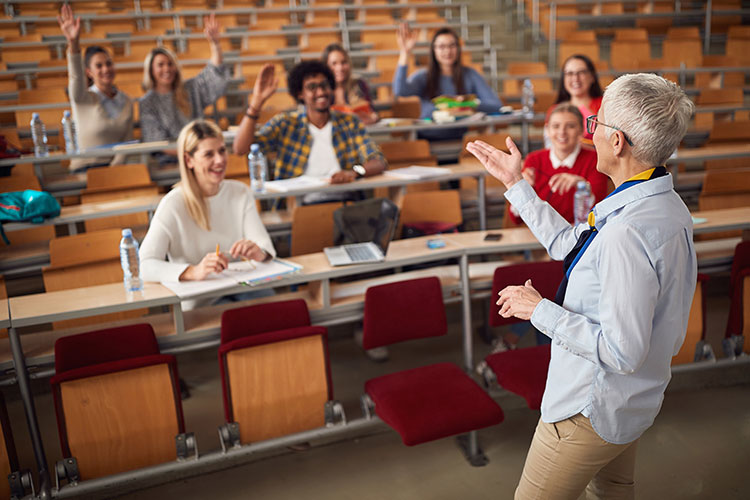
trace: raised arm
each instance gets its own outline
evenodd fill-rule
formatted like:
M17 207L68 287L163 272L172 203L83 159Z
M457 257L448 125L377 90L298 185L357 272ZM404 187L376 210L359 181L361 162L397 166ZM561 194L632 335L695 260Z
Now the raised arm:
M254 83L253 91L248 100L249 105L239 125L233 144L233 150L235 154L246 154L254 140L257 121L265 103L272 94L276 91L278 84L278 80L275 74L275 67L271 64L264 65Z
M215 17L215 13L212 12L209 16L204 17L204 35L209 42L211 55L210 60L214 66L221 66L223 63L223 54L220 42L220 30L221 28L219 23Z
M62 33L65 37L68 43L68 51L74 53L80 53L80 46L79 42L80 34L80 18L74 16L73 11L69 4L65 3L62 7L60 13L57 17L58 23L61 29Z

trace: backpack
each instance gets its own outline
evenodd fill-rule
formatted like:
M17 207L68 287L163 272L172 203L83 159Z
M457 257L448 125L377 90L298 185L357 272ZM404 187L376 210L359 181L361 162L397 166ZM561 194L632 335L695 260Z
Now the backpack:
M50 193L33 190L22 191L0 193L0 234L7 245L10 244L1 224L8 222L25 222L40 223L46 218L57 217L60 213L60 206L57 200Z

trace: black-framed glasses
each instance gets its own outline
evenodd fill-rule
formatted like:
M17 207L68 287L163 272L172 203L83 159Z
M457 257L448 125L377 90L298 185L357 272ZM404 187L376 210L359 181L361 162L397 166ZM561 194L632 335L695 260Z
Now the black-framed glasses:
M586 127L587 133L593 135L596 129L597 125L601 125L607 127L612 128L622 133L624 138L629 145L633 148L633 143L628 137L626 133L618 127L602 123L597 120L597 115L589 115L586 120Z
M309 82L304 85L305 89L310 92L314 92L319 89L324 90L330 90L331 86L328 80L323 80L319 82Z

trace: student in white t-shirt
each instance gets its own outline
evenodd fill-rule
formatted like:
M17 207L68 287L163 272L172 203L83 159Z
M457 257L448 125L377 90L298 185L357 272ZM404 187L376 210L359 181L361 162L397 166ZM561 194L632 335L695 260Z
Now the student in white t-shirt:
M381 152L356 116L337 112L331 108L335 79L330 69L320 61L306 61L297 65L289 72L287 80L290 94L302 105L303 109L278 114L272 118L256 132L256 126L260 111L267 100L276 91L277 81L273 64L264 66L254 85L246 114L240 123L234 143L234 153L246 154L253 142L258 143L265 154L276 152L276 159L273 165L274 179L281 179L305 175L330 179L330 183L345 183L354 181L360 177L380 174L386 168L386 162Z

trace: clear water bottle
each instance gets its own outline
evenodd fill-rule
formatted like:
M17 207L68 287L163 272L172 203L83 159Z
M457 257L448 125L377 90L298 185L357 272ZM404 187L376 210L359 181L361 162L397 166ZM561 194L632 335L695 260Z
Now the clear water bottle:
M139 291L143 289L143 283L139 273L139 265L138 244L134 237L130 228L122 229L122 238L120 242L120 252L121 262L124 278L124 285L127 292L134 292Z
M48 147L48 141L45 126L37 112L33 112L30 125L34 147L35 156L48 156L49 152Z
M252 144L248 158L248 166L251 183L251 187L254 192L259 193L264 191L265 182L267 178L267 165L266 160L258 144Z
M590 190L589 184L585 181L578 181L574 198L574 221L575 225L582 223L588 223L588 215L594 203L594 198Z
M63 133L65 142L66 153L71 154L76 154L78 151L77 132L76 125L72 118L70 110L65 110L63 116L61 123Z
M527 78L523 82L521 100L522 98L522 108L524 113L529 113L533 112L535 101L534 89L531 80Z

